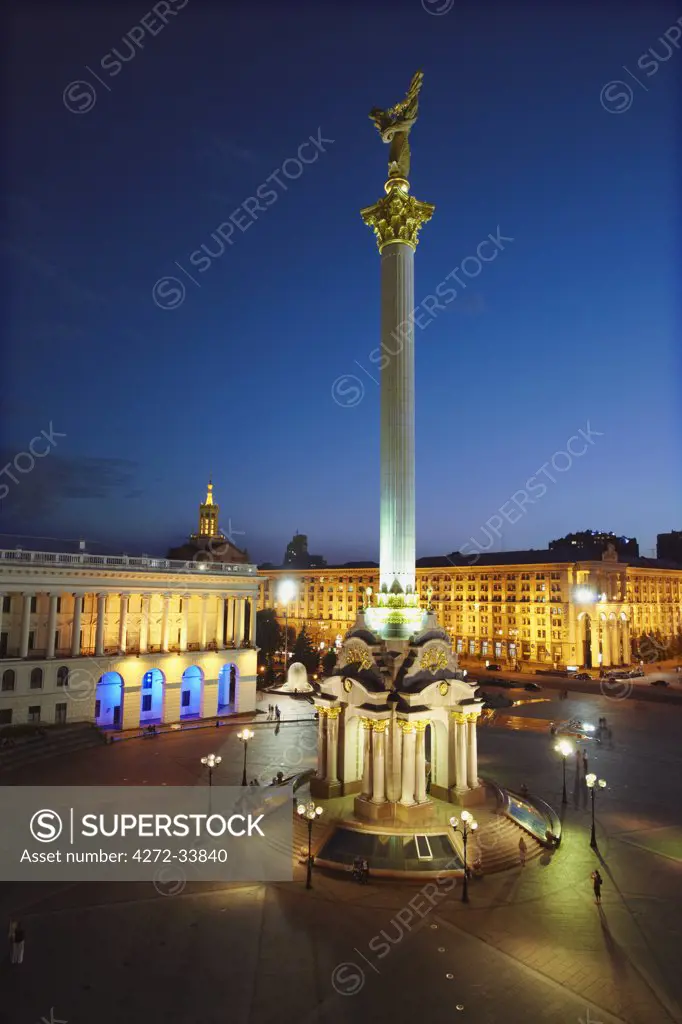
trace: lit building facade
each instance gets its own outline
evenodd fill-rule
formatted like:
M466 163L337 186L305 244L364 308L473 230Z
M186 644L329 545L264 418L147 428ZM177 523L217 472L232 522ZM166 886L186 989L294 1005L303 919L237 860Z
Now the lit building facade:
M260 579L255 566L250 564L11 550L0 550L0 725L34 722L90 721L104 728L131 729L157 722L172 723L255 709L256 685L255 613Z
M505 664L526 663L536 666L571 665L594 669L631 663L633 639L645 633L659 633L665 642L682 631L682 569L667 568L640 558L635 564L619 562L614 552L606 552L600 561L558 561L549 550L481 556L476 565L458 564L445 557L419 560L415 576L422 606L426 607L429 595L439 623L450 635L460 658L476 657ZM368 586L375 591L379 583L379 567L371 562L309 571L269 569L261 587L260 608L274 608L282 619L284 609L277 595L277 584L283 577L296 582L296 595L288 607L288 623L298 631L304 624L313 639L330 647L349 630L363 604L363 593Z

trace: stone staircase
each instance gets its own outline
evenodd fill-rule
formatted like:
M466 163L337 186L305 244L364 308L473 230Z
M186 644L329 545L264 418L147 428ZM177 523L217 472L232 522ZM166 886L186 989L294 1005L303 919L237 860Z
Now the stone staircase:
M35 762L45 760L79 750L106 745L106 738L98 728L88 723L74 723L60 727L51 727L46 729L44 735L26 735L14 737L14 746L0 747L0 778L14 770ZM3 735L12 735L8 731Z
M532 836L504 814L497 814L492 817L469 842L468 857L471 866L480 855L483 875L495 873L519 866L520 862L519 840L523 837L526 847L526 862L534 859L542 854L544 847Z

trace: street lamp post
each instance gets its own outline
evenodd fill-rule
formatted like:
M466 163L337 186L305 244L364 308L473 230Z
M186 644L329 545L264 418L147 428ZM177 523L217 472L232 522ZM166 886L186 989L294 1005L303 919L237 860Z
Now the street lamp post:
M606 781L602 779L598 779L595 774L591 773L585 776L586 785L591 790L591 834L590 845L593 849L597 850L597 844L595 828L595 792L597 788L602 789L606 788Z
M564 739L559 741L555 746L555 750L562 755L563 765L563 781L562 804L567 805L566 775L566 760L569 755L572 754L574 749L572 745L569 741Z
M285 649L284 670L286 675L288 664L288 605L295 595L296 591L296 587L293 580L281 580L278 590L278 594L280 601L284 604L285 624Z
M254 736L254 732L245 727L242 731L237 734L239 740L243 743L244 747L242 787L247 785L247 774L246 770L247 764L247 755L248 743Z
M208 768L209 786L212 786L212 775L214 768L218 767L222 760L221 756L211 753L201 758L201 763Z
M478 828L478 824L469 811L463 810L461 814L461 822L455 817L450 817L450 824L455 832L461 832L463 839L464 863L464 874L462 896L462 902L468 902L468 876L467 843L469 833L474 831Z
M300 816L306 819L308 828L308 848L306 889L312 889L312 831L313 823L322 815L323 811L321 807L317 806L311 801L305 804L298 804L297 811Z

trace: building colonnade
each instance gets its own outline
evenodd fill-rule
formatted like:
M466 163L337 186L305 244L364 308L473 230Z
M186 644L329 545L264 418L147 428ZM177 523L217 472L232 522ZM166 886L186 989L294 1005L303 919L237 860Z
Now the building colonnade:
M61 604L65 591L25 590L19 592L6 590L0 594L0 635L6 632L6 658L12 645L21 659L34 656L38 647L47 659L52 659L69 651L72 658L85 653L99 657L113 650L119 654L134 653L144 654L153 649L164 653L172 651L202 650L256 644L256 598L222 593L154 592L135 590L115 592L95 591L95 612L90 618L91 629L94 618L94 649L82 643L84 598L92 591L69 591L73 604L70 616L61 612ZM18 645L10 643L12 623L7 616L6 599L21 596L21 615L18 633ZM37 601L40 594L49 598L44 646L33 642L45 617L37 615ZM130 628L132 618L130 605L133 594L140 597L140 610L135 616L135 636L131 643ZM199 602L198 620L192 632L190 615L193 599ZM161 596L161 617L151 615L152 599ZM68 645L58 648L58 638L68 629ZM177 641L172 643L170 638L171 618L177 627ZM171 605L174 599L180 601L179 611L171 615ZM159 643L152 644L150 639L153 624ZM247 601L249 605L249 629L246 637ZM209 619L212 625L209 636Z

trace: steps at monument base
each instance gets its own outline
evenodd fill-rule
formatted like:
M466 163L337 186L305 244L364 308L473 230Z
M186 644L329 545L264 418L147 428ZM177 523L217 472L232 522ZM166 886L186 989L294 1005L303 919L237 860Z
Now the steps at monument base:
M307 856L308 842L308 829L306 820L294 812L293 816L292 843L291 847L280 838L268 836L267 845L273 849L291 856L296 865L301 862L301 854L303 850L303 862ZM329 823L318 821L313 824L312 837L312 848L313 852L319 849L328 834L330 827Z
M516 867L520 864L519 840L523 837L526 847L526 860L529 861L541 855L544 848L538 841L513 821L503 815L497 815L481 831L474 841L470 841L468 857L470 865L480 855L483 874L490 874Z
M44 737L17 737L14 747L0 748L0 773L10 772L25 765L81 750L106 745L106 738L99 729L88 723L75 723L62 728L48 729Z

